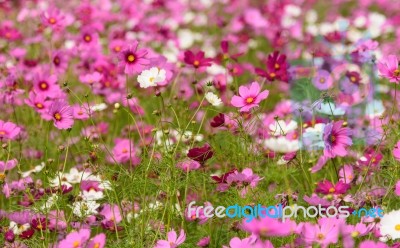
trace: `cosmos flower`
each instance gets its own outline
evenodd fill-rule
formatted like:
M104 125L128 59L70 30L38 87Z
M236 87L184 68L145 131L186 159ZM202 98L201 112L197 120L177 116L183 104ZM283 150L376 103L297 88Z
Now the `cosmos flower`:
M188 50L184 52L184 62L187 64L192 66L197 69L201 67L206 67L211 66L212 59L210 58L205 58L205 53L202 51L200 51L195 54L192 51Z
M203 164L209 159L213 156L213 152L211 146L205 143L203 147L197 147L193 148L188 151L187 156L191 159Z
M139 83L141 88L145 88L157 86L158 84L164 82L166 78L166 72L164 69L160 69L156 67L152 67L152 68L142 71L140 75L138 75L137 80Z
M325 126L324 131L323 138L325 146L324 152L324 156L332 158L338 156L342 157L346 156L348 152L346 149L348 146L352 145L352 141L350 137L351 131L349 128L343 126L344 121L339 121L330 123Z
M56 127L59 129L68 129L72 127L74 123L73 113L73 109L72 107L68 105L68 103L63 100L54 100L52 104L49 109L48 115L53 119L54 125Z
M182 244L186 239L186 235L183 229L182 228L178 237L177 234L174 230L168 232L167 236L167 240L158 240L157 243L154 248L175 248Z
M329 72L325 70L320 70L316 73L318 74L313 78L313 83L316 88L320 90L326 90L332 87L333 83L333 79Z
M397 182L395 186L395 194L398 196L400 196L400 180L398 181Z
M382 236L387 236L393 240L400 239L400 210L396 210L388 213L385 213L380 222L380 232Z
M72 247L81 248L86 247L86 244L90 237L90 230L88 229L80 229L82 230L72 232L67 235L58 245L58 248L67 248Z
M390 82L393 82L397 84L400 82L400 73L399 62L396 56L394 55L388 55L388 56L377 63L377 65L380 75L381 76L385 78L389 79Z
M253 82L249 87L244 86L240 86L239 89L239 96L233 96L231 100L231 104L236 107L240 108L241 113L242 112L247 112L251 109L255 107L258 107L260 102L268 97L269 93L268 89L261 92L260 91L261 89L259 84L257 82Z
M1 120L0 121L0 140L15 140L20 133L22 129L15 124L11 122L5 122Z
M328 180L324 180L320 182L319 182L315 191L315 192L325 194L345 194L350 187L350 185L345 183L341 181L337 182L336 185L334 185Z
M51 27L54 30L59 30L63 28L66 23L64 22L65 17L58 8L49 8L41 14L41 19L43 26L47 27Z
M149 52L145 49L138 49L139 42L135 41L134 42L126 47L120 52L118 56L119 58L119 67L123 69L125 74L131 75L133 74L137 74L141 72L148 66L150 62L147 57L148 53Z
M217 107L218 105L219 107L222 103L221 99L215 94L211 92L207 92L205 95L206 100L212 105Z
M88 243L88 248L104 248L106 243L106 235L104 233L100 233L92 238Z
M277 51L272 52L274 53L269 54L266 63L266 70L264 70L260 68L255 68L255 71L259 76L267 78L270 81L278 80L286 82L288 82L289 78L288 73L288 64L286 61L286 55L282 54L281 54Z

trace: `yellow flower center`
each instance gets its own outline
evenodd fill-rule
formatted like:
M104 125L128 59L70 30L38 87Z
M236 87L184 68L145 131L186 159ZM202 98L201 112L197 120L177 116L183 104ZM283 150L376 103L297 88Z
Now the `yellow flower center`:
M317 239L320 240L324 239L324 235L321 233L320 232L317 236Z
M0 173L0 181L3 181L5 179L6 175L4 173Z
M100 244L99 243L95 243L93 247L94 248L99 248L100 246Z
M155 81L154 80L154 77L150 77L149 80L151 82Z
M90 42L92 39L90 35L86 35L85 34L84 39L86 42Z
M43 104L39 103L37 103L36 106L38 109L42 109L44 107Z
M336 141L336 137L333 135L332 134L330 138L331 142L335 142Z
M52 18L49 19L49 23L51 24L55 24L56 23L56 19L52 17Z
M275 73L271 73L269 74L271 78L277 77L276 76L276 74Z
M246 103L250 104L254 102L254 98L253 97L249 97L247 98L246 99Z
M123 148L122 151L123 153L127 153L129 151L125 148Z
M60 113L56 113L55 112L54 117L57 121L61 120L61 114Z
M73 248L76 248L80 246L80 242L78 241L74 241L73 246Z
M280 70L280 65L277 63L275 63L274 68L278 70L279 68Z
M394 76L396 77L400 76L400 70L398 69L396 69L393 73Z
M121 48L120 46L116 46L114 49L114 51L118 52L122 49Z
M41 82L39 86L40 86L40 88L44 90L48 88L48 84L45 82Z
M193 63L194 66L197 67L201 64L200 63L198 60L195 60Z
M396 232L397 231L400 231L400 224L397 224L395 227Z
M334 189L333 187L329 189L329 193L334 193L335 191L335 187Z
M0 133L0 135L5 135L7 133L5 131L1 130Z
M353 76L351 76L350 79L353 83L354 82L356 81L356 78Z
M325 78L320 78L319 82L323 84L324 82L325 84Z
M129 62L133 62L135 60L135 56L131 54L131 56L130 54L127 58Z
M353 231L351 234L352 237L354 238L358 237L360 233L357 231Z

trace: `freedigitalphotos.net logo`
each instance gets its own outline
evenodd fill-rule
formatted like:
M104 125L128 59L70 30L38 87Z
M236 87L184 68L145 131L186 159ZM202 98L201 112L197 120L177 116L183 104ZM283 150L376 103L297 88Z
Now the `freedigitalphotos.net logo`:
M217 217L218 218L245 218L247 223L258 217L263 218L267 217L277 219L282 219L283 223L286 219L295 218L301 216L306 219L309 218L313 218L317 216L333 218L339 217L340 218L346 218L351 215L360 217L370 217L374 218L379 217L383 217L384 211L378 207L366 209L367 208L361 208L357 210L351 210L351 208L347 206L340 206L338 207L334 206L324 207L321 205L305 207L297 205L283 207L282 204L265 207L260 204L253 206L241 206L237 204L226 207L224 206L218 206L214 208L213 206L194 206L195 200L189 203L187 210L187 217L191 218L195 217L198 218L202 215L207 218Z

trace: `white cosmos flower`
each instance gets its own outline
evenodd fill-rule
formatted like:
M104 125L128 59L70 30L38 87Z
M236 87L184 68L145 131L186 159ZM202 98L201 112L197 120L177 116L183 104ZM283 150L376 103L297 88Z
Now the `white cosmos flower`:
M81 197L86 201L92 201L99 200L103 198L104 198L104 196L103 191L97 191L93 189L92 189L88 191L82 191L80 194Z
M32 169L24 172L21 172L21 176L24 178L29 176L32 173L37 173L39 172L45 167L45 163L43 161L41 164L36 166Z
M214 106L220 106L222 103L221 99L218 96L211 92L207 92L205 95L206 100L211 104Z
M394 240L399 239L400 239L400 210L395 210L397 211L392 211L388 213L385 213L380 222L380 232L382 236L387 236Z
M282 136L281 137L275 138L270 138L264 141L264 143L265 147L275 152L287 153L292 152L299 150L299 144L298 140L288 140L286 137Z
M279 120L269 125L269 128L274 136L284 135L292 131L296 130L298 126L297 122L292 120L287 124L286 123L284 120Z
M30 228L30 224L28 223L24 223L26 224L19 225L15 222L14 221L10 221L9 229L11 229L15 235L19 235L23 233L22 232L26 231Z
M74 214L79 217L84 217L90 215L99 213L98 212L97 210L99 207L101 205L94 201L76 201L78 202L74 202L72 207L73 211Z
M156 67L152 67L151 69L142 71L140 75L137 77L137 81L139 82L141 88L146 88L150 87L157 86L157 82L158 83L165 81L166 77L166 72L164 69L160 69Z

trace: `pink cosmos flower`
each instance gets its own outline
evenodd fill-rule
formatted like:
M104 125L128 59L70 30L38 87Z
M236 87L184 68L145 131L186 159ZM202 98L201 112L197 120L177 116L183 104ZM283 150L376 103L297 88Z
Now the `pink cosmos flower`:
M395 190L395 194L398 196L400 196L400 180L396 183Z
M353 166L349 165L344 165L339 171L339 176L341 181L343 181L345 183L351 183L354 179L355 175L354 174Z
M73 114L73 109L68 104L68 103L63 100L55 100L50 107L48 114L52 118L54 122L54 126L58 128L59 129L68 129L72 127L74 123Z
M4 161L0 161L0 174L4 173L6 171L13 169L18 163L19 162L15 159L11 159L13 160L9 160L5 162Z
M400 74L399 63L397 57L394 55L390 55L383 59L381 61L377 63L377 65L380 75L381 76L385 78L389 79L390 82L393 82L397 84L400 82Z
M257 239L255 236L250 236L250 237L242 239L241 239L237 237L232 238L229 243L229 247L230 248L252 248L253 246L253 245ZM229 248L225 246L224 246L222 247L227 248Z
M68 57L66 54L66 52L64 52L61 50L57 50L53 52L52 53L52 64L54 67L57 74L61 74L65 72L67 70L68 66Z
M206 236L208 237L201 238L196 245L200 247L208 247L208 246L210 242L210 236Z
M307 247L313 245L311 244L316 243L323 247L327 247L331 244L336 244L338 240L340 227L340 220L333 218L322 218L318 220L318 224L312 224L307 222L303 224L300 232L300 236L301 240Z
M128 139L116 139L115 142L115 146L112 151L114 159L119 163L125 163L131 161L132 165L134 166L139 164L140 162L140 158L136 156L137 150L133 143L133 142ZM112 158L111 161L113 162Z
M393 150L393 155L396 160L400 161L400 141L398 141Z
M88 244L88 248L101 248L105 247L106 241L106 235L103 233L101 233L95 236L90 240Z
M34 90L37 94L41 94L44 96L49 97L54 99L61 91L60 87L57 83L57 76L55 75L49 75L42 73L38 73L40 74L36 74L34 82Z
M11 122L5 122L1 120L0 121L0 140L15 140L19 134L21 130L22 129L15 124Z
M122 221L122 218L118 205L114 204L112 205L108 204L104 204L104 205L101 211L100 212L100 216L101 214L104 218L103 223L108 221L112 221L117 224Z
M95 73L84 74L86 75L81 75L79 78L82 82L87 84L91 86L92 85L95 83L99 83L103 76L103 75L98 72L93 72Z
M86 229L82 229L77 232L76 231L71 233L67 235L65 239L59 242L61 243L58 244L58 248L85 248L86 246L86 244L90 237L90 230Z
M189 65L193 66L194 68L207 67L211 66L212 59L210 58L205 58L205 53L202 51L200 51L195 54L192 51L188 50L184 52L184 62Z
M51 104L51 101L47 100L47 97L43 94L36 94L35 92L31 91L29 94L29 98L25 99L25 103L29 106L33 108L39 113L44 113L48 112L49 108Z
M54 30L59 30L63 28L65 24L64 20L65 18L65 16L61 13L59 9L54 8L50 8L48 9L42 13L41 18L41 19L43 26L47 27L51 27Z
M333 79L329 72L325 70L319 70L313 80L313 83L316 88L320 90L326 90L333 86Z
M343 182L344 181L339 181L334 185L328 180L324 180L320 182L319 182L315 191L315 192L325 194L345 194L350 187L350 185Z
M254 107L258 107L260 102L268 97L269 93L268 89L261 92L260 91L260 86L257 82L253 82L250 86L251 87L241 86L239 88L239 95L241 96L233 96L231 102L232 105L239 108L241 112L247 112Z
M167 233L167 240L159 240L154 248L175 248L177 247L185 241L186 237L186 235L183 229L181 229L180 234L181 235L177 236L177 233L173 230Z
M294 233L297 227L296 222L290 220L286 220L283 222L277 219L266 216L263 212L263 216L259 216L262 217L258 219L254 219L250 222L247 222L244 218L241 225L244 231L263 237L283 237L288 236ZM271 214L276 214L272 212Z
M348 225L344 224L342 227L343 245L344 248L350 248L354 247L355 241L354 239L360 237L364 236L368 234L371 228L366 225L363 223L358 223L355 225Z
M344 121L339 121L327 124L324 129L323 138L325 146L324 152L324 156L332 158L338 156L343 157L347 155L347 149L346 151L347 146L352 145L352 141L350 137L351 131L348 127L342 127Z
M74 119L80 120L84 120L89 119L89 116L90 110L86 103L86 106L76 105L73 106L73 115Z
M196 170L201 167L201 164L199 162L192 160L186 160L184 161L178 162L176 166L186 172L193 170Z
M371 240L367 240L362 242L361 243L359 247L360 248L389 248L389 246L384 243L380 242L376 242Z
M144 70L148 66L150 62L147 58L147 54L148 54L147 50L143 49L138 49L139 42L135 41L130 45L125 48L120 52L118 56L120 61L119 66L124 69L124 73L129 75L136 74L137 74Z

